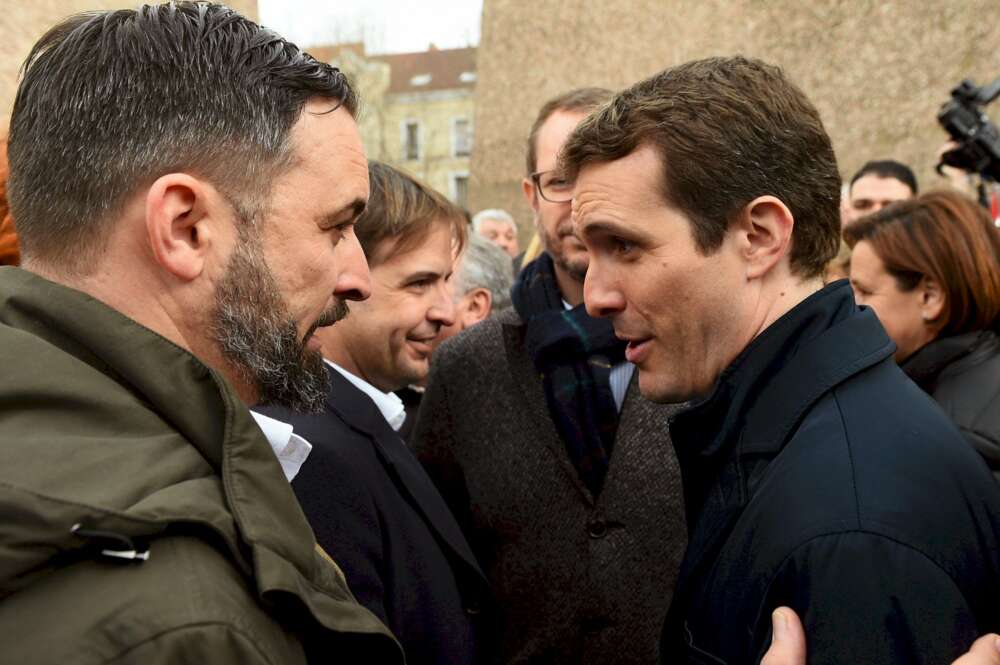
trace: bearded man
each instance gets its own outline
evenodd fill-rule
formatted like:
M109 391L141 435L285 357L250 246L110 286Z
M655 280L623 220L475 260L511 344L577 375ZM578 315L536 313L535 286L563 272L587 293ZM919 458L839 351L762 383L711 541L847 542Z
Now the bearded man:
M403 662L400 648L385 626L354 600L338 567L318 547L288 483L309 447L285 428L262 433L246 406L264 402L315 410L325 395L326 374L313 332L344 315L346 300L367 298L370 274L352 226L369 196L366 161L354 117L357 98L341 73L219 4L177 3L71 16L48 32L29 55L11 119L9 196L21 240L23 268L0 268L0 349L5 376L0 389L0 507L5 519L0 544L0 654L2 662L185 662L300 663L335 655L349 662Z

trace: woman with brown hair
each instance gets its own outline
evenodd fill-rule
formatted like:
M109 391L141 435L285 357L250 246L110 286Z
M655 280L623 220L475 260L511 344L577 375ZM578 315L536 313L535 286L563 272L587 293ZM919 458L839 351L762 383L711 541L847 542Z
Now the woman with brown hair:
M1000 336L1000 233L985 210L964 195L940 190L894 204L845 228L844 239L853 248L850 277L858 304L871 306L897 347L895 358L907 375L939 403L1000 479Z

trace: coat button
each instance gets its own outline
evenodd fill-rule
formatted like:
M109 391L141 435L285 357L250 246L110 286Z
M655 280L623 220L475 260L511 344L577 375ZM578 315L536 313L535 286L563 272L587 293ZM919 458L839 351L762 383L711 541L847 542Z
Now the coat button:
M481 609L478 604L471 604L464 608L465 613L470 616L477 616L481 614Z
M607 524L602 520L595 520L590 522L587 528L590 537L596 539L600 539L606 536L607 532Z

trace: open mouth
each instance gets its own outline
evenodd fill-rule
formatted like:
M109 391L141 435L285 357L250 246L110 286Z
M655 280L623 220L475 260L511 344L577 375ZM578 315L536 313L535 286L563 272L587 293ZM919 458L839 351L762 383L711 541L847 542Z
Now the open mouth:
M626 360L634 364L642 362L648 354L651 344L652 338L644 338L640 339L634 339L628 340L625 352Z

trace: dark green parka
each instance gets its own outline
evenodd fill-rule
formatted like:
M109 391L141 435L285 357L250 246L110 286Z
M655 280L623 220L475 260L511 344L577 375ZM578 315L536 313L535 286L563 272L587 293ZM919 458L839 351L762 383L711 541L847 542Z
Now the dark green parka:
M186 351L94 299L16 268L0 268L0 663L271 663L395 663L404 659L390 631L354 600L339 569L321 552L272 451L244 405L224 379Z

